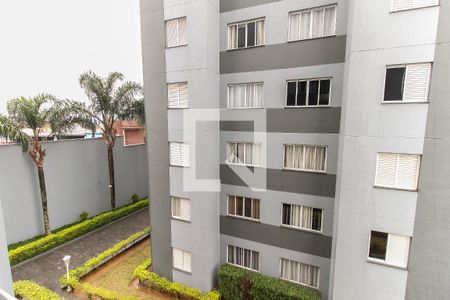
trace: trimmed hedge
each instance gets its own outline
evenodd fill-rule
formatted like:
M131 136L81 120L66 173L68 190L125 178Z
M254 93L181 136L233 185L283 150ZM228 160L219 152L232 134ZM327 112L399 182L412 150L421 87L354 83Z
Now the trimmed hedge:
M173 282L165 278L160 276L153 272L149 271L151 264L151 259L147 259L147 260L136 268L134 272L134 276L139 279L140 283L164 293L168 294L178 299L195 300L220 300L220 293L214 290L206 294L198 289L186 286L180 283Z
M31 300L64 300L58 294L44 287L43 287L32 281L23 280L25 281L20 281L14 282L13 286L16 297L23 298Z
M93 230L112 222L149 205L149 201L147 198L136 203L120 208L116 210L107 212L67 228L56 233L52 233L44 237L9 251L9 257L11 265L14 265L36 256L65 243Z
M95 257L91 258L81 266L70 271L69 274L69 281L65 275L60 278L60 282L63 287L69 285L73 288L76 288L79 284L80 279L112 258L125 250L149 234L150 230L151 229L147 228L143 230L132 235L126 239L121 241L112 247L106 250Z
M94 286L88 283L83 283L81 286L82 291L86 294L88 295L88 299L101 298L99 299L106 300L138 300L138 298L133 296L126 296L114 291L113 291L99 287Z
M218 276L219 282L219 289L223 299L226 300L264 300L268 299L287 300L320 300L321 296L319 291L303 286L288 282L284 280L270 277L235 266L225 264L220 268Z

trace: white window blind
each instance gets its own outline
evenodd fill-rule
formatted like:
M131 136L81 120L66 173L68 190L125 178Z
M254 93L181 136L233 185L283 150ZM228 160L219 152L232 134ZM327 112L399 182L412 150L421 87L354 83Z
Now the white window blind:
M188 108L188 83L186 82L181 82L177 83L169 83L168 86L168 107L171 108Z
M228 50L243 48L252 47L262 45L264 45L265 41L265 30L264 28L265 20L262 19L248 21L236 23L228 25Z
M181 17L183 18L179 18L171 20L166 21L166 44L168 48L173 47L181 46L183 45L187 45L187 34L186 21L186 17Z
M172 209L172 217L175 218L181 219L186 221L190 221L191 217L191 206L190 199L183 198L177 197L171 197Z
M291 41L330 36L335 34L336 24L336 12L337 8L336 4L331 6L328 6L292 12L289 15L289 27L288 40Z
M281 257L281 278L286 280L316 288L320 287L319 286L320 271L319 267L287 259Z
M170 165L175 166L181 166L185 167L189 166L189 145L185 143L175 142L170 142Z
M175 248L173 248L173 266L174 268L188 272L191 272L191 253L187 251Z
M392 0L392 6L391 10L394 11L399 11L417 8L432 6L437 5L439 4L439 0Z
M375 185L381 187L402 189L409 190L416 190L420 166L420 155L387 153L379 153L377 157L377 164Z
M259 252L239 247L228 245L227 250L227 262L231 264L237 265L242 267L258 271L259 269Z
M263 83L247 83L245 84L233 84L228 86L228 108L262 108L263 90Z
M261 166L261 144L252 143L244 142L227 142L227 152L228 156L227 161L228 163L244 165L253 166Z
M284 168L289 169L305 171L322 172L326 172L326 157L327 147L323 146L299 145L284 145Z

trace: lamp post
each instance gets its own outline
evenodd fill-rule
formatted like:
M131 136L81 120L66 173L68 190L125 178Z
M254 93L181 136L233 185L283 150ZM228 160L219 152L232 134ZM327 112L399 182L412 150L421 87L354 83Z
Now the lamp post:
M67 256L64 256L63 260L65 264L66 268L66 274L68 283L67 287L67 291L69 292L71 291L71 287L69 283L69 277L70 279L69 272L69 267L71 256L69 255L65 255Z

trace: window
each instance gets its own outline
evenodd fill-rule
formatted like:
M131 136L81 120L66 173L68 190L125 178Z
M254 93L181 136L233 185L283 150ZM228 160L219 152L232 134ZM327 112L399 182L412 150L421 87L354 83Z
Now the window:
M188 108L188 83L186 82L181 82L177 83L169 83L168 86L168 107L171 108Z
M431 64L427 63L423 64L415 64L400 66L388 66L386 70L384 93L384 102L426 102L428 98L428 94L431 69Z
M409 253L410 237L401 235L391 234L375 231L371 231L369 250L369 260L382 261L388 264L400 267L407 267Z
M234 246L228 245L227 252L227 263L236 265L257 271L259 270L259 252L254 251Z
M250 21L237 23L228 25L228 50L264 45L265 41L265 32L264 25L265 19L259 19Z
M245 84L236 84L228 85L228 108L262 108L263 90L263 83L247 83Z
M289 13L289 26L288 41L304 40L307 39L323 37L335 35L336 21L336 12L337 6L335 5L329 6L321 7L293 12Z
M228 142L227 146L228 150L228 156L227 163L252 166L261 166L261 144L250 143L244 142Z
M166 21L166 45L168 48L180 46L187 45L187 34L186 21L186 17L181 17L183 18L179 18L171 20Z
M287 82L286 105L288 107L303 107L307 106L312 107L323 106L327 106L330 104L331 84L331 79L313 79L309 80L303 80L289 81Z
M189 165L189 145L185 143L177 142L171 142L169 143L170 147L170 165L173 166L177 166L188 167Z
M186 221L190 221L191 217L191 206L190 199L183 198L177 197L171 197L172 213L172 217L178 219L184 220Z
M326 157L327 147L323 146L296 145L295 145L284 145L284 168L288 169L305 171L320 172L326 172Z
M437 5L439 4L439 0L392 0L392 4L391 11L399 11L417 8L419 8Z
M319 288L319 281L320 271L319 267L287 259L281 257L281 278L290 281L315 288Z
M191 253L187 251L175 248L173 248L173 268L184 271L191 273Z
M323 210L316 208L291 204L282 203L282 224L285 225L315 231L322 232L322 220Z
M410 154L380 153L378 153L377 160L376 174L375 185L380 187L401 189L408 190L416 190L418 180L420 165L420 155Z
M228 214L230 215L259 220L260 218L260 200L252 198L237 196L228 195Z

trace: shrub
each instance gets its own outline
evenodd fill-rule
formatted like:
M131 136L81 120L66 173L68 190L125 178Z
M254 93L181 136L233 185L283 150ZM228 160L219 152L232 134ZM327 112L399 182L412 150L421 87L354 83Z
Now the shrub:
M149 234L150 230L151 229L147 228L143 230L132 235L126 239L121 241L98 255L90 259L81 266L70 271L69 274L69 281L65 275L60 278L60 282L63 287L69 285L73 288L76 288L79 284L79 280L90 272L98 267L115 256L119 254L138 241Z
M172 282L169 280L156 274L156 273L149 271L151 264L151 259L148 259L143 263L136 268L134 272L134 276L139 279L140 283L141 283L151 288L153 288L163 293L169 294L178 299L197 300L220 300L220 293L214 290L206 294L198 289L186 286L180 283Z
M133 203L135 203L139 201L139 199L140 199L138 194L134 193L133 193L131 197L132 204Z
M142 200L137 203L122 207L114 211L110 211L97 216L60 231L56 233L50 234L37 240L16 248L9 251L9 257L11 265L14 265L40 254L65 243L95 229L107 224L149 205L149 200Z
M83 221L87 220L87 219L89 215L89 213L85 211L81 213L80 216L80 220Z
M44 287L43 287L32 281L18 281L13 283L14 291L15 295L20 298L23 298L31 300L64 300L59 295L52 291Z
M92 285L87 283L83 283L81 287L82 291L88 296L88 299L99 298L103 300L138 300L138 298L133 296L126 296L114 291L109 290L104 288L98 287Z
M234 266L226 264L219 269L219 289L223 299L226 300L238 300L242 299L263 300L269 299L286 300L320 300L320 294L317 290L285 281L281 279L274 278Z

